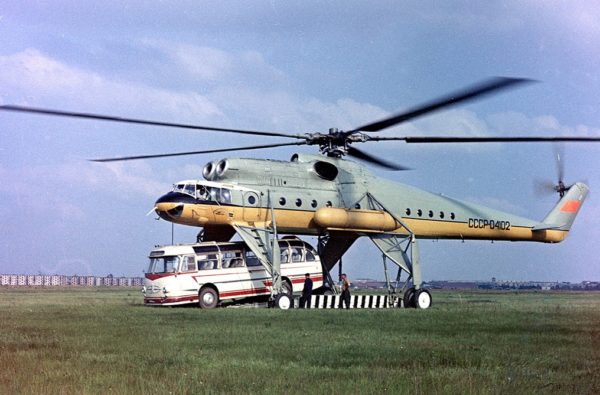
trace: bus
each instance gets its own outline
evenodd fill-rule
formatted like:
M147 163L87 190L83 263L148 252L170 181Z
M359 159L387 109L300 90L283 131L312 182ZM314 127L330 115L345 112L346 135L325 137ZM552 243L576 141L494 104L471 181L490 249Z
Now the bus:
M238 242L207 242L156 247L149 253L150 262L144 280L143 292L145 305L168 306L190 304L197 304L202 308L211 309L225 302L235 302L245 299L271 294L272 278L258 258L243 241ZM316 292L323 284L323 273L319 255L311 245L295 237L279 240L283 292L290 296L302 290L306 272L310 275Z

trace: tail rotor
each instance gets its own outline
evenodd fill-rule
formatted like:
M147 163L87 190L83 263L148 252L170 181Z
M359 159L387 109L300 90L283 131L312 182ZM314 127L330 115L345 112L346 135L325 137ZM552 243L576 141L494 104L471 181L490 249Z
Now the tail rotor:
M559 145L554 144L554 151L556 162L558 179L558 183L554 186L554 190L559 194L561 198L565 195L566 191L568 191L571 186L565 186L564 182L565 164L564 157L565 159L564 150L564 145L561 144Z
M566 185L564 181L565 167L565 163L564 146L562 145L554 145L554 154L557 176L558 180L556 184L553 181L536 179L534 183L534 188L537 195L546 195L550 193L558 193L561 199L572 186L573 185Z

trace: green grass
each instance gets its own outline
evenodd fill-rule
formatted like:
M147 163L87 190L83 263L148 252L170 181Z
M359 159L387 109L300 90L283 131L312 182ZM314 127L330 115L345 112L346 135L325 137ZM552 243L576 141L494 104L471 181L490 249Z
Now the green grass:
M2 288L0 292L0 393L113 393L186 394L209 393L427 393L600 393L600 293L552 293L434 292L434 306L428 310L311 310L221 309L206 311L194 308L144 308L139 290Z

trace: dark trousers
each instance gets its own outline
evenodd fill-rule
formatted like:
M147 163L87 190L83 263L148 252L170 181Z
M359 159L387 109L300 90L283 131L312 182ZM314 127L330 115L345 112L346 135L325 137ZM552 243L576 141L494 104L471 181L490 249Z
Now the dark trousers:
M343 309L344 303L347 309L351 308L350 307L350 291L348 290L343 290L341 294L340 302L338 307Z
M302 295L300 298L300 308L310 308L311 304L312 295L308 294L310 295Z

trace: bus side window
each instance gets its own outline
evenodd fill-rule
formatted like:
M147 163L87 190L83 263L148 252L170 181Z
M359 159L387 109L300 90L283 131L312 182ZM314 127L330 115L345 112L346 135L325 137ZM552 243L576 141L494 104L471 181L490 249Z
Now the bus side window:
M182 267L182 271L196 271L196 263L195 258L192 254L188 256L184 257L184 263Z
M289 250L286 248L282 249L281 248L280 263L283 264L288 263L289 259Z
M198 269L201 270L209 270L216 269L217 267L217 255L215 254L209 254L207 255L198 255Z
M306 250L305 260L308 262L312 262L316 260L315 256L312 251L311 251L307 249Z
M294 263L303 261L302 260L302 249L299 247L292 247L292 262Z
M248 250L245 254L246 262L247 267L255 267L260 266L262 265L259 259L258 258L252 251Z
M242 258L235 258L231 259L230 267L244 267L244 263Z
M222 259L222 268L226 268L243 267L243 262L242 255L240 251L225 251L227 252L223 252Z

